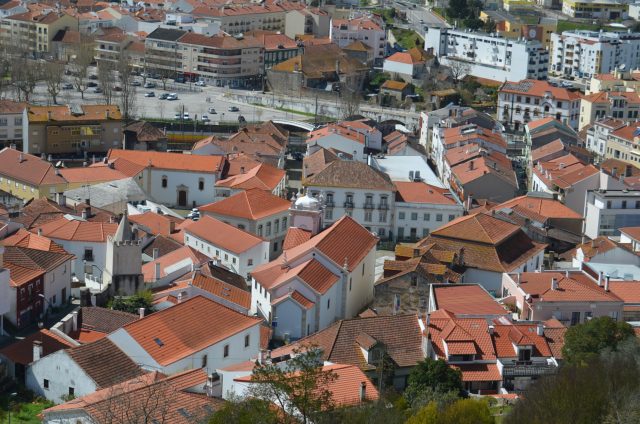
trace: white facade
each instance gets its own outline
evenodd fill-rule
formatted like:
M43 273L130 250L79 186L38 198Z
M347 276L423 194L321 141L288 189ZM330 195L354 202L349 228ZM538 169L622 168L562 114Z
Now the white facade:
M68 354L65 350L59 350L40 359L32 363L27 367L26 374L26 386L36 394L56 403L64 403L64 397L69 396L71 387L75 397L81 397L95 392L98 388L96 383ZM48 388L44 387L48 384Z
M454 62L464 63L468 70L468 74L477 77L490 79L496 81L517 81L528 78L537 79L546 79L549 56L543 44L536 40L529 41L525 40L509 39L484 33L479 33L458 29L429 28L425 41L425 50L431 51L443 65L449 66Z
M584 234L588 237L592 239L602 235L607 236L615 236L620 235L619 228L628 227L640 226L640 191L620 191L608 190L603 192L597 191L587 191L584 214L585 218L584 223Z
M11 296L10 279L9 270L0 267L0 336L4 336L4 315L9 313L10 309L10 301L13 297L15 303L15 296ZM0 264L3 264L3 259L4 247L0 245Z
M461 204L450 205L418 203L396 202L394 224L397 241L406 240L416 241L420 239L428 236L430 232L463 215L464 209Z
M69 240L58 239L53 237L48 238L59 244L69 253L76 257L71 263L71 273L80 281L85 281L85 259L87 265L96 265L91 268L90 274L101 276L102 272L98 270L104 270L106 265L106 258L107 242L93 242ZM86 270L89 271L89 266Z
M14 143L18 142L22 143L23 127L23 111L13 113L9 112L0 113L0 145L8 145L5 143Z
M371 166L388 175L392 181L403 181L412 182L418 180L437 187L444 188L443 184L434 173L428 163L426 157L421 155L411 156L400 155L396 156L371 157Z
M223 266L240 275L248 279L251 272L255 267L269 261L270 245L268 241L263 241L252 247L242 252L234 252L227 248L219 246L192 233L185 229L184 243L207 256L211 258L218 258Z
M335 132L331 132L326 135L307 142L307 156L313 153L317 150L317 146L327 149L335 149L350 155L352 155L354 160L362 161L366 161L366 157L364 154L364 149L365 145L361 142Z
M151 371L159 371L166 374L174 374L179 372L200 367L206 355L207 370L211 372L217 368L223 368L258 356L260 349L260 325L257 321L256 325L235 334L225 339L166 365L161 365L132 337L127 333L126 329L121 328L106 336L127 355L144 369ZM249 345L245 347L245 336L249 337ZM224 355L225 346L229 346L227 356Z
M415 71L413 63L406 63L394 61L387 59L385 59L383 66L383 72L389 73L392 75L398 74L411 78L415 75Z
M154 167L146 170L148 187L143 187L154 201L170 206L176 206L189 208L209 203L215 201L215 184L218 176L214 173L193 172L161 169ZM181 192L186 192L186 202L181 203L179 197Z
M48 302L45 302L44 308L46 312L51 306L58 307L64 304L71 294L71 273L72 264L70 259L59 266L45 274L44 279L44 294Z
M637 69L640 65L640 33L579 31L566 31L561 34L551 33L551 47L550 72L557 75L570 76L577 78L589 78L602 73L610 73L619 66L624 65L627 70Z
M341 49L356 41L361 41L373 49L374 59L381 59L385 56L386 48L386 32L381 23L368 18L357 18L350 20L331 21L330 32L329 37L333 43L337 44Z

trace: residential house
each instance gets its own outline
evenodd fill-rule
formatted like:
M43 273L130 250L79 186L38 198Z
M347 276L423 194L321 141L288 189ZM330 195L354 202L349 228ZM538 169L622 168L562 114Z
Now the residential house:
M10 100L0 100L0 147L10 147L12 144L17 146L19 150L22 148L23 114L26 105L23 103Z
M426 68L427 61L431 59L427 52L416 47L415 47L405 52L397 52L384 59L383 71L390 74L392 78L401 78L404 82L412 83L414 79L420 78L424 72Z
M295 9L287 12L285 16L285 27L284 34L288 37L294 39L302 35L312 35L318 38L324 38L329 37L331 22L331 16L325 11L318 8L312 8L308 7L303 9Z
M222 179L216 182L215 189L216 199L226 198L242 191L252 189L258 189L270 194L281 197L285 195L286 185L286 171L272 166L265 163L262 163L246 171L242 167L239 174Z
M239 192L227 198L222 199L217 202L199 207L200 213L212 217L270 241L269 260L275 259L282 251L283 242L288 228L288 218L291 202L260 189L256 188Z
M612 150L608 148L609 140L609 136L614 132L622 129L625 136L628 136L628 130L624 130L627 124L623 120L610 118L604 118L592 122L591 125L586 128L586 136L585 145L586 149L594 154L597 162L602 161L606 156L611 157ZM618 152L618 156L621 157L621 152ZM633 132L631 132L631 136L633 137Z
M148 72L167 77L175 77L182 68L181 58L177 53L180 48L177 41L188 32L180 29L159 27L147 35L144 41L145 45L144 59L146 64L146 68Z
M523 154L532 164L531 157L531 152L555 141L560 140L563 145L567 146L567 150L571 149L575 146L582 144L576 131L552 117L547 117L528 122L524 128L525 133L524 138L525 145Z
M586 94L588 95L600 92L621 92L638 92L640 89L640 72L634 69L623 69L617 68L613 68L612 72L597 74L591 77L589 85L586 88Z
M390 178L382 172L373 168L362 162L337 160L332 162L323 170L303 180L303 184L313 197L318 197L324 209L324 225L328 226L347 215L370 231L374 231L381 239L394 238L394 204L396 188Z
M164 420L177 424L187 424L207 419L212 412L222 407L221 401L209 396L207 386L209 375L203 369L196 369L169 376L155 371L125 381L90 394L44 410L42 414L43 423L52 424L67 421L83 423L96 422L104 422L112 420L125 421L134 416L160 422ZM148 408L151 399L159 399L154 408Z
M552 117L574 129L579 129L580 107L581 95L577 92L554 86L547 82L533 79L526 79L514 82L507 81L500 87L498 97L498 118L505 124L517 131L521 130L522 126L533 120L540 118Z
M157 252L152 252L152 261L145 263L142 267L142 271L144 278L144 282L151 288L165 287L176 281L181 279L188 275L194 270L206 264L211 258L188 246L182 246L161 255L159 247Z
M165 133L148 122L146 121L138 121L128 125L123 129L124 139L124 146L125 150L143 150L166 151L167 147L168 138Z
M184 228L184 245L189 246L212 259L218 259L222 265L236 273L250 280L250 275L255 267L265 263L269 260L270 252L270 244L268 240L240 229L235 226L205 215L195 222L191 223ZM270 229L270 225L266 225L265 230Z
M3 4L0 8L0 18L5 18L10 16L27 12L29 9L18 1L16 0L12 0Z
M50 163L36 156L21 152L13 148L5 148L0 151L0 190L4 191L25 201L32 199L38 199L47 197L52 198L58 193L62 193L66 187L67 182L60 174L59 170Z
M638 144L640 140L640 123L636 122L628 122L625 126L619 127L607 134L606 143L606 149L604 153L604 158L608 158L621 160L631 164L636 167L640 162L638 155L640 151Z
M625 227L619 228L620 234L620 243L631 244L631 247L634 252L640 251L640 226L634 226L632 227Z
M539 269L543 262L545 245L532 241L520 227L491 214L476 213L458 218L431 232L430 236L413 245L417 248L423 248L434 242L442 250L450 251L458 255L459 264L465 268L463 282L468 283L477 283L494 295L499 293L503 272L514 272Z
M386 31L384 27L384 23L380 17L374 15L370 17L363 16L350 19L332 19L331 24L329 37L333 43L337 44L341 49L355 41L361 41L373 49L374 60L381 63L386 53Z
M267 320L274 329L273 337L279 339L294 340L326 328L336 320L353 317L373 299L375 249L378 239L349 216L344 216L328 228L293 247L285 250L281 258L258 267L252 273L252 311ZM312 203L312 199L304 197L296 201L298 207L292 220L294 225L307 219L307 209L302 208L303 202Z
M625 190L587 190L584 209L584 234L589 238L594 239L601 235L608 236L615 236L620 235L620 228L637 226L640 225L640 191L623 189Z
M81 306L65 316L51 328L53 332L66 340L70 339L75 342L75 345L91 343L106 337L110 333L133 321L140 319L140 314L134 314L122 311L107 308L92 306ZM81 304L85 301L80 294Z
M6 334L4 328L4 315L10 312L10 307L10 301L9 301L11 289L10 288L11 281L10 280L10 271L5 268L0 267L0 336L4 336ZM0 259L4 264L3 254L4 256L4 247L0 245Z
M58 32L51 41L51 45L50 50L54 58L63 62L69 63L77 53L83 36L77 29L63 29L58 31Z
M62 155L92 153L103 153L114 147L122 146L122 119L120 109L115 105L88 105L51 106L28 106L23 112L23 152L33 154Z
M374 60L373 49L363 42L358 40L353 42L342 49L347 55L347 56L368 65L373 66Z
M106 337L95 342L69 348L41 357L30 364L26 370L26 386L35 393L53 402L60 403L75 397L80 397L91 394L99 390L132 378L141 377L145 372L117 346Z
M133 359L145 369L159 371L169 375L190 369L203 368L207 370L221 368L256 357L260 348L260 328L262 319L247 316L202 296L195 296L167 309L157 312L123 327L108 335L107 339L113 342L128 356Z
M84 198L83 202L78 201L72 206L67 206L66 196L58 194L55 201L46 198L32 199L26 202L22 208L19 216L12 220L28 230L31 230L46 223L57 220L67 215L79 217L90 222L96 222L113 223L116 217L110 212L94 207Z
M448 183L453 191L461 200L466 201L471 198L485 199L495 202L505 201L517 195L519 187L517 177L509 160L503 154L493 151L490 155L484 154L482 150L478 150L475 156L463 162L451 167ZM452 149L446 154L446 161L456 162L461 159L460 152Z
M322 359L329 362L355 366L359 368L370 378L374 385L380 384L378 369L378 360L386 354L394 362L393 385L399 391L406 387L409 373L417 363L423 359L425 354L423 348L421 331L416 314L401 314L397 315L362 317L341 320L318 332L272 351L271 359L289 354L295 349L304 349L315 345L322 350Z
M444 310L458 318L484 318L488 320L500 318L507 318L511 313L492 296L480 284L431 284L429 287L429 300L427 313L430 314L438 310Z
M319 129L312 131L306 141L307 147L307 155L311 155L319 148L331 149L340 157L340 153L345 154L357 161L365 161L364 149L366 142L366 135L352 129L346 128L338 124L330 124Z
M596 263L601 264L610 264L623 268L623 265L640 265L640 256L636 255L631 244L621 229L620 241L614 240L608 236L601 236L577 245L575 249L565 254L566 259L571 261L574 268L582 269L590 264Z
M627 122L632 122L637 120L640 109L640 97L637 92L615 91L605 91L584 96L581 100L581 105L579 131L600 118L610 117Z
M262 79L265 75L266 70L277 64L294 57L300 53L300 47L294 38L278 32L272 31L263 31L252 31L244 34L245 37L251 37L255 38L263 49L263 54L264 58L262 71L258 73L258 77Z
M198 156L175 153L148 151L110 149L107 156L108 161L123 159L134 164L145 167L144 176L141 186L152 199L163 204L180 208L190 208L212 202L215 198L215 184L221 177L224 164L224 158L217 156Z
M406 96L413 94L413 87L410 83L390 80L386 80L380 87L380 94L383 96L380 102L384 102L387 97L392 98L399 102L405 100Z
M566 154L566 147L560 139L556 139L556 140L537 148L531 150L530 159L530 165L535 165L539 162L546 162L553 159L557 158Z
M608 188L626 189L636 189L640 188L640 168L628 162L617 159L610 158L603 161L599 164L602 177L606 180Z
M623 314L622 319L627 322L637 322L640 318L640 281L635 280L620 280L616 281L610 281L609 286L611 293L612 293L624 301L623 309Z
M25 49L37 58L41 58L44 54L51 53L52 46L51 44L52 40L59 30L68 29L77 29L78 24L76 18L72 15L53 10L53 8L39 8L32 11L26 11L8 16L2 17L0 23L2 30L0 34L3 44L19 46Z
M464 209L459 200L448 190L419 181L413 182L405 182L397 181L393 183L396 187L395 210L394 222L396 241L408 240L414 242L429 235L430 232L441 226L442 222L449 222L463 215Z
M582 271L543 271L539 272L505 273L502 280L502 297L514 296L519 318L523 320L546 320L555 318L567 326L571 326L585 322L593 317L608 316L616 320L622 319L623 313L623 301L609 290L609 278L594 278L589 274Z

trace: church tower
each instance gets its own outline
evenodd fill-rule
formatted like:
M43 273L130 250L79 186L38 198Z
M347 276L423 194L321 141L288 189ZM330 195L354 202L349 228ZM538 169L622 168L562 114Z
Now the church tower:
M125 213L122 218L115 234L108 237L105 266L103 280L109 286L109 292L111 296L120 295L131 295L143 289L144 280L142 272L142 248L141 241L136 239L134 232L132 231L130 222L126 213Z
M292 200L292 204L289 210L291 221L291 227L302 229L311 232L312 235L318 234L322 230L323 212L323 203L324 199L322 194L317 198L311 196L307 193L302 196L299 192Z

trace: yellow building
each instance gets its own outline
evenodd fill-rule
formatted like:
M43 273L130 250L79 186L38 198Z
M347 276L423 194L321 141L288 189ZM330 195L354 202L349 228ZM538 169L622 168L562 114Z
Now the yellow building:
M503 11L482 11L480 14L480 19L485 22L492 20L496 25L496 31L504 37L513 39L524 38L527 40L537 40L549 47L551 43L551 34L557 31L557 20L554 19L540 18L537 23L529 23L523 22L520 18Z
M619 19L627 16L628 9L628 5L615 0L600 0L588 1L564 0L562 6L562 12L571 17L577 18L611 20Z
M8 147L0 150L0 190L4 191L25 201L35 198L55 198L55 194L64 192L67 186L67 182L56 168L50 163L38 157L29 154L23 153L13 148Z
M606 91L633 91L640 94L640 70L634 70L630 72L626 71L615 70L608 74L598 74L591 78L590 83L586 91L586 95Z
M581 99L580 119L579 130L599 119L610 117L624 121L632 122L637 121L640 116L640 96L635 92L622 92L606 91L604 92L598 92L586 95Z
M51 43L53 39L60 30L78 29L78 22L76 18L70 15L65 14L52 11L45 13L31 11L6 17L0 21L0 42L27 49L31 52L43 54L51 52Z

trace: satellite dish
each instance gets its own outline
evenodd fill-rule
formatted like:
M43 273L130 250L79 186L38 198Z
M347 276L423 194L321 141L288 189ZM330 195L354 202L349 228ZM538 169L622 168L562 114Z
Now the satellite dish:
M621 71L624 71L626 67L626 64L622 64L619 66L619 70Z

